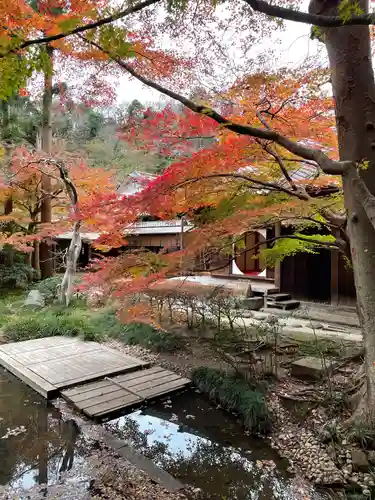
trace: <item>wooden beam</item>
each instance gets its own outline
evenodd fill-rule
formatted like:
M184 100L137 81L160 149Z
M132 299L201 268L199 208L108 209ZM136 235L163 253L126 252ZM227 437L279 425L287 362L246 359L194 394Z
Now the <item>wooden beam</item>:
M274 269L274 281L275 287L277 287L280 291L281 287L281 264L280 262L276 262ZM281 222L276 222L275 225L275 236L276 238L281 236Z

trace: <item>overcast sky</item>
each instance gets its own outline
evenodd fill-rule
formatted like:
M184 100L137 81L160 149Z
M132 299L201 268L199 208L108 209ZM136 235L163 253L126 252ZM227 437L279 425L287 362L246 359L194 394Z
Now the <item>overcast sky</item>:
M269 44L274 46L279 41L280 58L275 61L275 65L280 66L290 65L293 66L299 66L307 57L315 54L319 51L325 50L322 44L311 40L309 36L310 32L310 26L305 24L293 22L286 22L286 30L283 32L279 32L275 35L275 39ZM124 74L120 79L118 90L118 103L127 102L137 99L143 102L158 101L161 97L160 93L144 85L137 80ZM304 0L301 9L307 5L308 1Z

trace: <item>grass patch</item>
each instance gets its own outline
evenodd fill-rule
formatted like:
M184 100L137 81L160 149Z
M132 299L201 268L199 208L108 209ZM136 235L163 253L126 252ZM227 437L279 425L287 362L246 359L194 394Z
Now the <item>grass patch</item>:
M184 345L183 339L175 334L156 329L150 325L142 323L133 323L125 325L121 325L121 330L113 335L123 342L130 345L140 345L157 352L173 352L182 349Z
M123 324L118 320L115 311L107 308L96 310L90 310L82 301L76 300L67 308L62 305L52 305L37 311L29 311L22 308L22 304L17 308L0 301L0 325L4 338L9 341L19 341L54 336L76 336L88 341L101 341L109 337L116 338L127 344L143 346L157 352L173 352L183 347L184 342L179 336L156 329L149 325L141 323Z
M3 335L9 341L19 341L54 336L78 336L87 341L98 340L103 339L103 332L97 329L93 319L89 312L77 309L60 310L57 308L51 308L32 313L24 314L14 317L3 327Z
M202 392L207 393L210 399L221 404L226 409L238 413L242 419L246 428L254 434L265 434L270 431L271 423L270 414L266 405L264 389L258 386L252 387L242 379L235 375L230 375L219 370L205 367L200 367L193 370L192 378L194 383Z
M100 341L106 338L115 338L127 344L143 346L157 352L172 352L184 348L184 341L180 336L157 329L149 325L141 323L122 324L116 316L116 311L110 308L90 309L84 300L75 297L68 308L62 305L53 303L59 279L51 278L39 283L41 291L47 298L49 305L39 310L30 310L23 307L25 297L25 293L9 293L0 300L0 325L2 337L11 342L54 336L76 336L88 341Z
M358 443L362 449L367 450L371 449L374 450L375 448L375 421L372 419L368 421L363 421L359 420L353 423L352 427L349 431L349 439L353 442Z

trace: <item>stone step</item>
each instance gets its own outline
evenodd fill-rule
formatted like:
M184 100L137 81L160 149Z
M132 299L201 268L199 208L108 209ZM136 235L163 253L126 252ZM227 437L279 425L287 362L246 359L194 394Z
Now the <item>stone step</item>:
M299 308L300 302L296 300L289 300L275 301L267 299L267 306L274 308L288 310Z
M265 300L263 296L259 296L257 297L256 296L252 297L243 299L242 304L242 308L248 309L251 310L259 310L264 307Z
M273 296L278 293L279 293L279 288L275 287L269 288L263 288L259 287L256 285L252 285L251 288L253 296L268 296L272 295Z
M275 293L270 295L269 295L267 299L269 301L284 301L289 300L292 298L290 294L288 293Z

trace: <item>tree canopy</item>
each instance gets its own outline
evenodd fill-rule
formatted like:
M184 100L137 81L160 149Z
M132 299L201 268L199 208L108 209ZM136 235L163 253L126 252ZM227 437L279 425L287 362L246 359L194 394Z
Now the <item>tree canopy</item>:
M232 252L233 242L247 231L291 220L298 230L287 238L275 237L265 256L270 262L299 251L314 251L323 247L342 253L353 268L359 312L366 346L367 390L368 403L375 402L375 337L373 333L375 328L375 184L373 172L375 157L375 90L372 64L374 12L366 0L312 0L307 12L301 2L254 0L234 2L148 0L119 8L111 2L42 0L33 4L21 0L11 6L3 2L0 9L4 21L0 31L0 98L6 101L29 91L31 78L39 72L44 74L44 105L52 102L52 81L73 81L71 102L76 98L94 109L86 114L84 133L89 142L98 140L98 125L101 119L95 108L114 99L117 78L125 74L167 97L174 103L161 110L144 109L134 100L119 128L119 139L139 152L156 155L161 175L149 182L141 192L121 199L115 193L91 193L89 202L79 207L79 217L102 233L100 243L121 246L124 229L145 213L162 218L185 216L194 220L195 228L182 252L151 256L147 253L127 254L119 259L106 263L96 277L113 285L112 276L123 276L117 292L123 295L145 290L152 282L167 275L194 271L194 255L207 249L226 254ZM320 44L319 56L284 68L277 64L278 42L290 26L287 22L310 25L311 43ZM50 133L50 105L43 108L44 138ZM302 234L305 227L310 227L309 235Z

